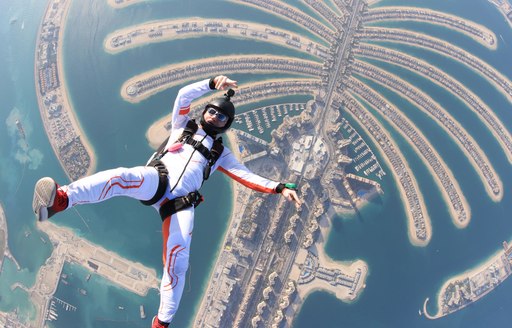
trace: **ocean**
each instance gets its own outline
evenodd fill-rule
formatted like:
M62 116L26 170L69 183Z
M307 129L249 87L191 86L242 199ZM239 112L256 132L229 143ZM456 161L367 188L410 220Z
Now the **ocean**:
M294 327L461 327L504 326L510 321L512 281L508 280L482 299L461 311L432 322L417 314L426 297L430 297L429 311L436 312L435 297L442 284L452 276L473 268L500 250L502 241L512 239L512 225L509 214L512 210L512 172L510 164L497 143L476 116L455 98L423 78L377 61L368 61L381 67L394 70L445 106L479 143L503 181L504 197L496 204L488 197L480 180L470 164L446 137L443 131L412 105L377 84L367 83L401 108L406 108L412 120L423 131L451 168L471 207L472 219L467 229L458 229L453 225L437 188L423 163L399 135L392 132L415 174L425 199L433 228L432 240L427 247L414 247L409 243L404 209L388 167L383 168L388 174L381 182L385 193L354 215L334 217L326 248L327 254L338 262L362 258L368 263L370 272L363 292L356 303L347 304L326 293L316 292L308 298L294 323ZM64 40L65 73L71 98L81 124L97 155L97 170L143 164L151 152L145 137L146 129L156 120L170 111L178 87L167 90L137 104L124 103L119 93L122 83L132 76L170 63L229 54L250 54L257 53L302 56L291 50L249 41L218 38L203 38L151 44L114 55L103 52L103 41L108 34L117 29L152 20L183 17L224 17L261 22L313 36L295 25L254 9L224 1L149 1L121 10L110 9L105 0L73 1L68 18L69 23ZM20 273L8 258L0 275L0 311L13 311L17 308L22 318L32 318L35 310L26 293L18 288L12 293L9 288L16 282L32 287L38 269L51 254L51 246L40 239L48 239L36 229L31 209L33 184L42 176L51 176L65 185L67 178L55 157L42 126L35 96L33 64L37 30L46 7L46 1L26 0L7 0L0 3L0 73L2 77L0 92L0 152L5 155L0 160L0 199L7 214L10 250L23 269ZM127 258L161 270L161 244L160 221L157 213L133 200L118 198L105 203L78 207L55 217L55 221L71 228L85 238ZM57 306L58 320L49 324L56 328L74 324L80 327L147 327L158 306L158 293L154 289L144 298L127 292L94 274L86 282L87 270L68 263L64 268L68 284L59 284L56 297L76 307L76 312ZM203 188L206 201L197 210L188 282L173 327L191 327L196 309L222 242L232 204L229 181L222 175L214 175ZM388 24L419 30L462 47L497 68L499 72L512 79L510 62L512 31L496 8L485 0L422 1L384 1L379 5L404 5L426 7L465 17L486 26L502 37L497 51L489 51L468 38L442 28L415 23ZM511 103L482 78L462 65L426 50L395 44L384 45L421 57L462 81L491 107L508 128L512 129ZM235 75L241 84L263 78L272 79L282 75ZM27 144L22 141L13 123L17 118L24 124ZM145 306L147 319L139 319L140 304ZM299 1L291 1L299 8L307 10ZM371 147L375 148L370 138L365 138ZM85 289L88 295L82 295L78 289Z

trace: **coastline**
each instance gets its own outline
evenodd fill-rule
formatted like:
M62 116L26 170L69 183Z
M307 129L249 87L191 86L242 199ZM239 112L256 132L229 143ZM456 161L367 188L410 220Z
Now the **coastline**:
M466 228L471 220L471 208L458 183L452 171L439 154L426 137L420 130L415 130L419 137L423 139L426 145L430 148L432 153L438 160L454 187L467 214L467 219L463 222L458 221L458 214L451 204L450 197L447 190L443 186L434 169L428 162L420 152L419 150L409 138L401 132L400 128L398 128L392 120L388 119L387 115L383 115L380 110L376 109L372 104L368 104L373 108L393 126L397 132L401 134L404 139L416 153L427 169L442 195L443 200L447 206L453 224L459 229ZM413 122L407 117L403 115L402 119L411 126L414 126ZM432 231L430 220L426 224L427 230L430 236ZM421 91L414 87L412 89L417 95ZM426 205L421 196L421 206L426 208ZM396 112L401 113L392 103L391 106ZM383 132L389 140L391 140L389 133ZM403 162L409 171L410 169L407 162ZM405 193L403 189L400 194ZM440 126L440 125L436 120L435 122ZM391 167L389 162L387 165ZM475 171L478 169L474 167ZM403 187L399 184L401 189ZM414 187L419 190L417 186Z
M486 62L474 55L459 47L447 42L444 40L420 33L413 33L405 29L389 29L378 27L373 27L366 30L371 32L376 31L381 32L383 31L388 32L391 30L394 32L400 33L409 37L414 38L417 42L412 42L409 40L404 40L386 39L379 37L372 37L372 41L381 41L392 42L406 45L413 45L436 53L449 59L463 64L482 78L495 88L496 90L510 101L512 101L512 94L508 94L505 88L500 85L495 79L498 79L507 84L512 85L512 83L506 76L499 72ZM433 44L440 44L443 48L439 49L436 47L424 45L420 42L427 41ZM491 77L483 73L484 70L495 74ZM483 68L479 70L475 67L473 63L478 64ZM451 54L447 54L448 50Z
M442 79L448 80L455 85L456 89L462 90L465 94L470 96L478 105L473 105L465 99L462 95L452 92L452 94L462 101L476 116L480 117L481 121L493 135L495 139L500 145L511 164L512 162L512 152L507 149L507 145L498 134L497 131L502 130L507 135L507 139L512 138L506 126L490 107L478 96L457 80L452 76L434 67L432 71ZM427 74L422 70L413 70L411 67L399 62L385 59L371 54L362 53L356 55L366 58L371 58L375 59L410 70L437 85L448 92L449 89L443 85L440 81ZM406 57L423 67L430 67L429 63L418 58L410 57L402 53L401 56ZM389 54L390 50L373 44L374 48L379 49ZM481 107L485 114L481 114L476 107ZM493 129L493 124L490 122L496 122L497 127ZM487 114L493 120L484 118Z
M148 98L153 95L173 87L184 84L186 82L192 82L195 76L216 76L221 72L224 74L258 73L279 72L287 72L274 65L269 65L272 61L284 63L288 65L302 65L311 67L312 70L319 72L320 68L319 63L308 60L297 60L293 58L274 55L233 55L214 60L206 58L167 65L137 75L125 81L121 87L120 94L123 100L132 103L138 103ZM145 81L153 79L159 79L163 76L174 75L174 79L168 79L164 82L149 88L144 88L142 92L139 85L143 85ZM253 65L239 65L240 62L250 63L252 61L260 61L263 66ZM310 72L304 71L304 75L313 80L316 76ZM205 67L198 71L197 67Z
M423 311L428 319L437 319L463 309L477 301L486 295L501 284L502 281L480 294L477 298L472 300L453 310L445 312L442 311L444 297L450 284L467 279L474 277L488 268L493 266L496 261L503 256L504 250L499 250L473 267L459 274L452 276L445 281L439 290L436 295L437 303L436 301L437 311L435 314L430 314L425 310L429 299L428 297L424 300ZM503 279L504 281L508 276Z
M325 46L303 35L269 25L232 19L215 19L216 23L225 26L226 30L220 33L217 29L209 31L209 25L212 20L198 17L190 17L188 18L157 20L147 22L120 29L108 34L105 38L103 45L105 52L112 54L116 54L131 49L149 44L188 38L198 38L207 36L220 37L227 37L238 39L250 39L256 41L262 41L271 43L306 53L319 57L309 50L305 51L302 46L314 48L320 48ZM184 25L197 25L202 27L200 30L191 32L183 33L179 33L179 27ZM296 44L286 43L289 39L282 36L291 34L291 38L299 40ZM162 35L153 35L154 31L159 31ZM251 32L257 33L254 36ZM266 35L263 39L261 35Z
M343 273L354 276L358 269L361 270L361 278L356 287L354 296L352 296L343 289L331 285L325 281L317 279L310 283L296 286L297 292L286 312L287 319L291 319L291 323L296 318L295 314L300 312L303 305L308 296L316 292L325 292L331 294L341 301L350 304L357 301L366 287L366 282L369 272L369 268L367 263L360 259L353 261L335 261L326 255L325 248L325 244L328 239L332 228L331 223L335 216L340 213L329 210L326 214L322 215L318 223L320 228L320 235L310 249L314 253L318 256L319 263L322 263L322 267L341 269ZM301 272L299 261L296 261L290 273L291 278L297 280ZM308 250L300 249L296 259L305 259Z
M67 83L64 70L63 45L63 41L66 29L67 18L72 1L70 0L64 3L61 16L58 22L59 26L56 61L57 66L55 74L60 81L59 86L54 90L54 94L61 99L62 110L71 125L71 129L76 135L85 149L90 159L90 164L85 175L91 175L96 169L97 162L94 150L91 144L87 138L76 116L68 94ZM74 180L67 168L63 159L60 155L56 138L50 132L52 129L46 109L39 85L41 82L39 77L38 56L38 51L41 41L42 27L52 3L49 3L45 12L45 16L37 31L36 50L34 57L34 77L36 93L40 115L48 138L56 157L70 181Z
M465 26L470 26L475 29L479 30L483 33L486 33L494 42L491 43L483 41L483 38L479 38L472 34L467 32L462 29L458 29L451 26L450 25L437 22L426 22L422 20L416 19L402 19L405 20L424 23L442 26L456 32L461 33L469 37L478 43L482 45L491 50L497 50L497 39L495 33L486 27L463 17L452 15L448 13L438 11L427 8L404 6L387 6L385 7L379 7L373 9L383 9L391 11L394 10L409 10L411 11L416 10L420 10L426 12L431 16L433 16L436 14L440 14L443 16L448 17L455 21L463 21ZM397 19L383 19L380 21L388 21L390 20L397 21Z
M63 43L67 25L67 18L72 0L71 0L63 15L61 27L59 33L59 38L60 42L58 44L57 57L58 69L61 75L59 75L62 85L63 107L68 114L68 117L72 123L73 129L80 137L82 143L90 155L91 163L86 175L90 175L95 172L97 163L96 155L91 143L87 138L74 110L75 107L73 106L68 93L66 76L64 68Z
M431 113L423 107L415 105L418 109L430 117L432 121L446 132L448 136L459 148L464 154L470 164L478 175L487 192L488 196L495 202L499 202L503 197L503 182L491 164L487 156L473 137L469 133L465 133L465 137L469 140L470 144L476 147L477 152L480 157L485 163L489 163L489 167L492 171L494 177L499 187L499 193L495 194L487 181L485 176L476 163L474 159L468 151L459 140L454 138L449 131L448 128L440 124L439 120ZM407 83L404 84L411 86L416 95L422 95L423 98L428 99L431 104L442 110L443 115L453 122L453 126L462 131L467 132L458 121L446 110L443 111L444 107L442 106L436 101L417 88ZM367 78L380 85L385 86L378 79L368 76ZM400 96L411 101L411 103L416 104L416 101L406 94ZM399 77L391 73L387 73L388 75L393 76L396 80L406 82ZM384 72L381 68L376 67L377 71Z
M423 247L427 246L430 241L432 234L432 226L430 217L427 210L423 195L420 191L416 180L413 175L408 163L400 152L396 153L401 160L404 167L404 171L409 172L409 173L413 187L417 192L418 201L422 209L425 226L426 235L426 239L423 241L417 238L416 232L414 228L414 218L410 210L405 207L408 202L406 195L406 191L400 182L395 171L391 169L392 174L394 177L401 201L404 206L403 211L407 218L407 227L409 240L413 246ZM358 122L361 127L370 137L375 144L377 144L376 140L366 127L354 114L349 111L345 112ZM392 168L393 166L388 157L380 147L375 147L380 154L380 156L385 162L388 167ZM384 134L389 141L393 140L388 131L382 129L381 133ZM392 142L394 149L399 149L396 144Z
M117 3L116 0L107 0L107 3L112 7L116 9L120 9L123 8L139 3L147 1L148 0L121 0L121 2Z

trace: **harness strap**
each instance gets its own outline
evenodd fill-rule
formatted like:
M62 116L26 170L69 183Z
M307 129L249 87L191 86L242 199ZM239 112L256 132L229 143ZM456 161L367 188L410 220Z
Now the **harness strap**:
M198 127L197 123L193 120L189 120L187 123L185 128L178 140L184 144L188 144L192 146L196 150L207 160L207 164L204 169L203 174L203 181L207 180L210 175L211 169L215 164L220 157L223 151L224 147L222 143L222 138L220 137L214 140L211 150L206 147L199 141L194 139L193 136L197 131Z
M156 191L154 195L151 199L145 201L141 200L142 205L150 206L153 205L161 199L164 195L168 186L168 172L163 162L159 160L153 160L146 166L152 166L156 168L158 172L159 176L159 183Z
M222 143L222 138L220 137L216 139L215 139L212 146L211 150L209 152L209 157L206 157L208 161L207 165L204 170L203 173L203 180L207 180L208 179L210 175L211 169L215 164L216 162L220 157L224 149L224 147Z
M198 191L194 191L184 196L169 200L162 205L159 210L160 215L163 222L167 217L168 217L180 211L188 208L192 206L196 207L204 200L202 196Z

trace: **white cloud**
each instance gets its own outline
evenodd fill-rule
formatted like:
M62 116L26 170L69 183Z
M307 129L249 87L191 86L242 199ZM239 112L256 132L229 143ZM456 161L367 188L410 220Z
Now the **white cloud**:
M27 140L32 130L30 122L23 119L21 111L18 108L14 107L9 114L5 122L7 127L8 134L13 142L13 148L10 155L19 163L27 167L32 170L36 170L42 162L44 155L40 150L30 147ZM20 131L16 123L18 119L21 123L24 132Z

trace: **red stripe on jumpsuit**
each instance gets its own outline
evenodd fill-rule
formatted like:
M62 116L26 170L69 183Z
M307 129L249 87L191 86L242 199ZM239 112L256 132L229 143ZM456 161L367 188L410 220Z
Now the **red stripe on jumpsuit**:
M189 106L183 107L181 107L179 111L179 115L185 115L189 113L190 111L190 104Z
M169 284L162 287L168 289L166 290L172 289L178 284L179 278L174 272L175 264L178 254L186 248L180 245L174 246L169 255L169 260L166 259L167 253L167 242L169 238L169 228L172 217L172 215L164 220L162 229L163 239L163 263L169 276L170 280Z
M253 190L265 193L275 193L277 192L273 189L259 185L257 184L243 179L230 172L224 168L220 166L219 166L218 170L227 175L231 178L245 186Z
M113 187L117 185L123 189L140 188L142 185L144 181L144 177L142 177L142 180L126 180L124 179L120 176L117 176L110 178L105 185L98 200L104 199L108 193ZM110 183L115 179L119 179L123 182L122 183L118 182ZM127 185L130 183L140 183L137 185ZM125 182L125 185L121 184ZM108 189L104 189L108 187Z

